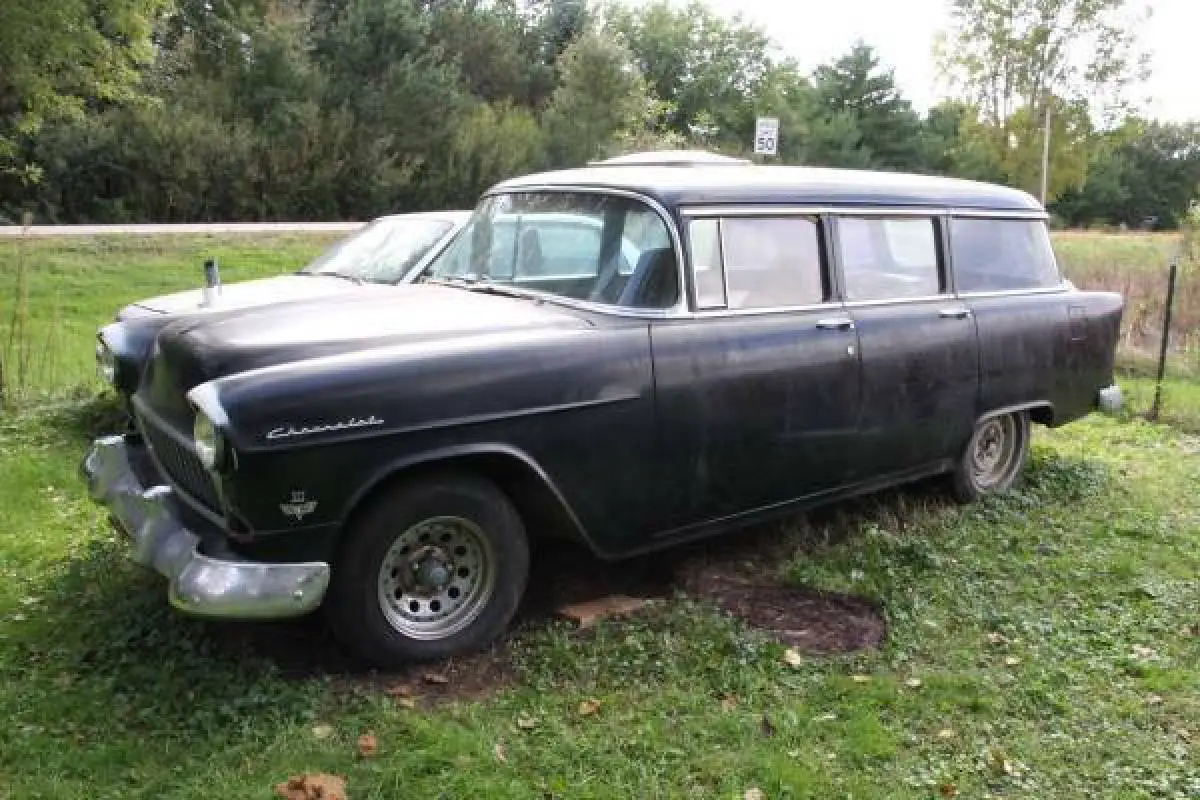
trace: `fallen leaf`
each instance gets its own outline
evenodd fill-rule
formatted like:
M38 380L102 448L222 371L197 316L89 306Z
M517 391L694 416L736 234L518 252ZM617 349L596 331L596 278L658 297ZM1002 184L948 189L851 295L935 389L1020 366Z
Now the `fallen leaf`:
M915 689L919 688L923 685L921 679L913 677L906 680L905 683L906 686L911 689Z
M300 776L290 777L286 782L278 784L275 788L276 795L287 800L347 800L344 777L326 774L305 774Z
M948 740L953 738L956 736L956 732L953 729L945 728L937 731L937 738L944 740Z
M720 707L723 712L730 712L734 710L738 704L738 699L735 695L727 694L721 698Z
M579 704L578 713L582 716L590 716L595 714L601 709L601 704L599 700L593 699L586 699Z
M944 783L939 786L939 793L942 797L951 798L955 797L959 794L956 785L952 783Z
M783 661L790 667L797 668L803 665L804 661L803 657L799 652L794 649L788 648L783 655Z
M1009 640L1003 634L996 632L989 632L986 636L988 643L992 645L1000 645L1007 644Z
M507 764L508 762L507 754L505 746L503 743L497 742L494 746L493 750L495 757L499 762Z
M863 674L857 674L853 675L851 679L856 683L864 684L869 682L871 680L871 676Z
M1005 665L1011 667L1018 666L1021 662L1020 658L1014 656L1006 657L1004 661Z
M746 790L743 796L743 800L766 800L766 795L761 789L754 787Z
M530 730L536 728L538 723L536 718L523 712L518 715L516 722L518 728L525 730Z
M373 756L377 753L378 743L376 737L370 733L364 733L357 738L357 749L360 756L365 758Z
M334 730L332 726L325 724L322 724L312 727L312 735L318 739L324 739L328 738L333 734Z
M762 715L760 724L762 735L767 738L773 737L777 730L767 714L764 712Z
M438 685L444 685L448 683L449 679L446 675L438 673L424 673L423 679L426 683Z

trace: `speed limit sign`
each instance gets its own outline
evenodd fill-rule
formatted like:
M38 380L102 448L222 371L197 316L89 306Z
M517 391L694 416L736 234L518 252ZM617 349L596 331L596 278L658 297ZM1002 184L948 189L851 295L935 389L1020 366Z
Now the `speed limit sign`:
M754 144L754 154L759 155L777 155L778 147L779 119L775 118L761 117L756 120Z

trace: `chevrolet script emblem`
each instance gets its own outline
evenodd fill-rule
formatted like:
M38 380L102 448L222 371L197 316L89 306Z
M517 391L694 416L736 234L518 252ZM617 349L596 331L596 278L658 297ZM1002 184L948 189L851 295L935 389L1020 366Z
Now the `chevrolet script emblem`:
M280 504L279 508L284 515L293 519L299 523L306 516L312 513L316 510L318 503L314 500L307 500L305 492L301 491L293 491L291 494L290 502Z

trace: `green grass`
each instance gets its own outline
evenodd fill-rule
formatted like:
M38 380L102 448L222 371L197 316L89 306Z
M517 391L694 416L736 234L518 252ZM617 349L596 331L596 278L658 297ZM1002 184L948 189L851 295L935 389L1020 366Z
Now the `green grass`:
M1163 383L1160 420L1187 432L1200 433L1200 381L1189 379L1168 379ZM1128 414L1145 414L1151 409L1155 392L1155 381L1146 377L1120 377L1118 382L1124 390Z
M10 335L17 304L18 274L22 264L27 278L27 370L19 386L30 399L95 389L94 335L98 327L112 320L118 308L142 298L202 286L202 262L210 256L218 259L224 281L231 282L297 270L338 237L329 235L270 234L203 236L179 235L0 239L0 359L7 369L10 388L16 382L20 348Z
M609 621L587 636L556 623L535 623L513 641L514 682L496 696L420 711L337 675L292 675L252 644L268 629L193 621L167 610L161 582L127 563L124 548L83 493L75 470L91 423L72 410L0 416L0 719L0 798L269 798L272 785L295 773L325 771L348 775L351 798L739 797L755 786L769 797L939 797L939 787L952 783L963 797L1085 798L1196 797L1200 792L1200 511L1200 439L1147 423L1096 418L1038 436L1026 485L1007 497L964 509L927 490L892 492L787 524L780 570L792 582L864 595L879 603L890 629L879 651L784 665L783 648L699 601L677 596L628 621ZM375 758L356 759L354 739L369 730L379 739ZM577 706L590 697L602 702L598 715L581 716ZM328 647L316 633L296 647ZM313 735L319 724L333 727L327 739ZM775 732L763 735L764 713Z

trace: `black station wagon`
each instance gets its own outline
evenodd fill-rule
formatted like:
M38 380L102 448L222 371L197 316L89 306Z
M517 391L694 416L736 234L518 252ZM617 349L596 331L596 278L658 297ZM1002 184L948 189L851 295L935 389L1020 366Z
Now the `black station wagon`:
M1111 376L1122 301L1118 295L1076 291L1057 271L1042 207L1023 192L972 182L895 174L731 164L666 166L609 165L530 176L498 184L485 195L463 233L416 283L377 293L210 314L173 323L158 335L133 400L138 432L97 440L84 464L92 492L131 536L137 559L168 577L171 603L192 614L236 618L285 617L322 608L346 647L376 665L440 657L481 647L501 635L523 596L531 548L546 537L574 537L604 559L625 557L806 507L942 473L964 501L1009 488L1027 460L1031 421L1055 427L1121 402Z

